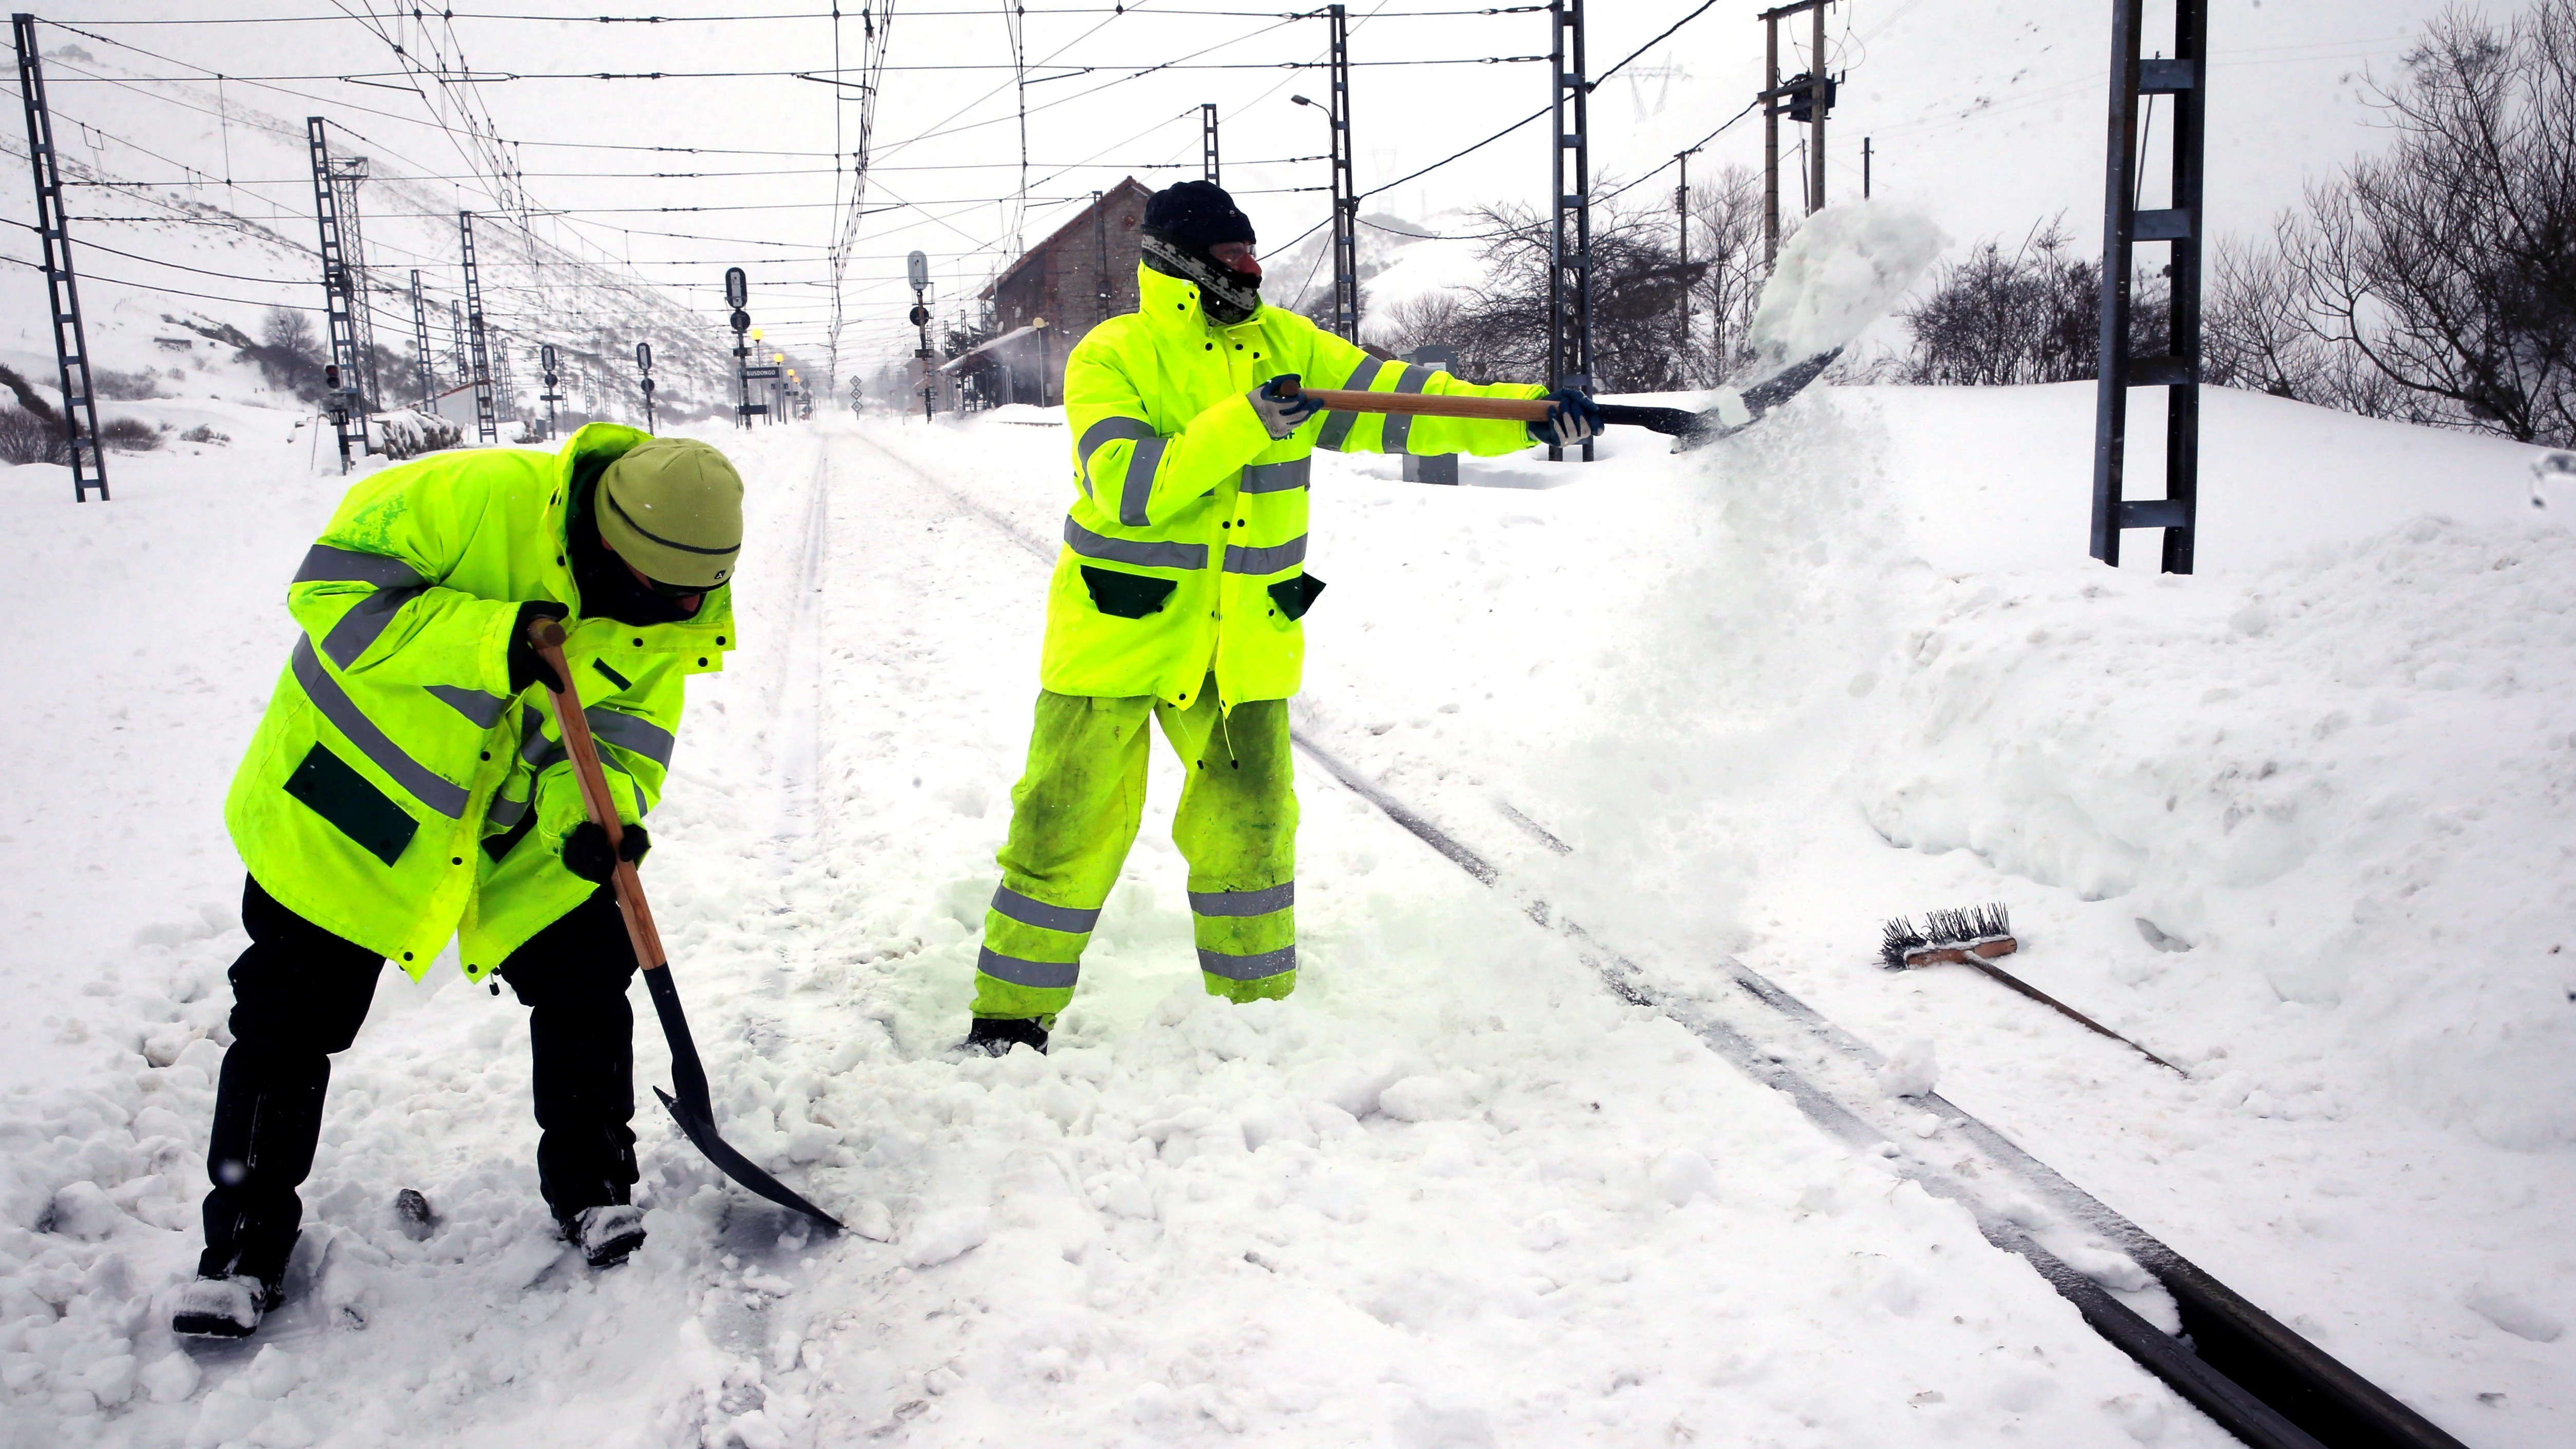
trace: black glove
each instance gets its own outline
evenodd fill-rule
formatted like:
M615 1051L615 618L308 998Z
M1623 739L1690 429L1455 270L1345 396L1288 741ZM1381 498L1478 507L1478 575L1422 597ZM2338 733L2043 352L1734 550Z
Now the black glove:
M543 683L559 694L567 685L536 650L528 638L528 627L535 618L544 617L559 621L568 617L569 610L561 605L543 601L529 601L519 607L507 653L509 686L514 695L534 684Z
M1550 405L1546 419L1527 424L1532 440L1561 447L1579 444L1598 434L1604 425L1599 409L1587 392L1576 387L1563 387L1547 395L1545 399Z
M1286 374L1273 377L1246 396L1273 440L1285 440L1301 424L1320 410L1320 405L1310 396L1301 392L1293 395L1283 391L1283 384L1293 387L1300 383L1299 374Z
M619 851L612 856L604 829L596 823L584 821L566 837L562 850L565 867L576 875L595 884L605 884L612 878L619 859L629 863L639 863L651 847L648 832L639 824L624 825Z

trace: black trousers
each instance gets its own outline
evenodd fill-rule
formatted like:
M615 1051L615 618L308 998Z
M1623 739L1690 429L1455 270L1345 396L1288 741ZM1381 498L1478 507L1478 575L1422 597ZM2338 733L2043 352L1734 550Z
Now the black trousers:
M278 1282L298 1235L302 1205L297 1192L313 1165L332 1055L349 1047L365 1018L382 968L382 958L299 917L249 879L242 914L252 942L231 968L233 1042L222 1064L209 1154L202 1275L244 1274ZM531 1013L533 1085L541 1191L556 1216L567 1218L583 1208L625 1202L638 1175L633 1151L632 1014L625 993L636 965L613 895L603 888L515 951L498 971Z

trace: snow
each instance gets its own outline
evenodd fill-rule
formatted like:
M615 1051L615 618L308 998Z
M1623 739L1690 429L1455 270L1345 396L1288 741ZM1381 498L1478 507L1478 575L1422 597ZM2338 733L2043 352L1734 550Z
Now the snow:
M22 1441L680 1444L1195 1438L1409 1444L1711 1437L1840 1443L2019 1434L2070 1444L2225 1442L1891 1158L1834 1145L1667 1020L1614 1001L1558 939L1308 768L1298 996L1235 1009L1198 990L1167 774L1050 1057L956 1058L982 901L1025 734L1045 570L1025 546L1061 509L1061 432L1046 415L714 433L754 482L742 666L696 690L648 878L733 1143L851 1221L827 1240L722 1183L661 1117L640 1116L649 1241L627 1268L594 1276L555 1240L533 1189L524 1014L447 974L385 980L360 1043L340 1059L291 1302L248 1349L173 1345L156 1303L187 1270L240 882L215 807L291 633L275 591L338 490L301 435L249 407L224 414L232 450L131 462L113 506L30 509L7 603L32 619L9 740L28 767L2 851L26 901L0 970L22 1008L0 1026L0 1376ZM2270 399L2213 395L2204 575L2180 580L2081 560L2081 477L2031 454L2079 434L2088 389L1825 390L1723 448L1678 458L1614 432L1604 462L1550 490L1403 486L1385 459L1320 463L1309 732L1683 990L1714 990L1729 950L1891 1050L1888 1093L1942 1088L2436 1420L2483 1446L2549 1443L2576 1266L2550 1244L2569 1188L2566 909L2570 537L2524 499L2533 450L2334 418ZM1883 972L1871 953L1884 915L2004 898L2026 945L2007 965L2193 1070L2184 1082L1963 971ZM416 1243L390 1205L397 1186L424 1190L439 1222ZM2116 1251L2075 1247L2070 1262L2142 1288ZM2008 424L2036 441L2021 451L1961 446ZM667 1079L648 1023L638 1078Z
M1750 340L1756 359L1738 386L1758 382L1801 361L1843 347L1886 316L1940 256L1948 240L1926 215L1893 202L1865 200L1837 203L1807 217L1783 243L1751 323Z

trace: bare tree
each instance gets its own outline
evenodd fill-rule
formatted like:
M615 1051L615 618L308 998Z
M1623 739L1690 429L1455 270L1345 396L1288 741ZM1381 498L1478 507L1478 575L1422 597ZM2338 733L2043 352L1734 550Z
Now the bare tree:
M1408 356L1424 345L1456 345L1466 308L1460 292L1444 289L1400 300L1370 312L1368 330L1377 342L1395 356Z
M2274 230L2282 270L2240 267L2251 292L2230 295L2221 313L2233 367L2256 365L2266 387L2337 406L2556 445L2576 444L2576 0L2535 0L2524 14L2501 28L2456 9L2436 20L2406 60L2404 78L2379 89L2378 102L2396 136L2385 154L2350 163L2341 179L2309 189L2305 214L2284 213ZM2318 345L2325 383L2288 365L2260 373L2265 339L2301 333Z
M1695 382L1718 382L1750 360L1749 330L1767 273L1763 259L1762 191L1758 174L1744 165L1729 165L1694 190L1690 214L1694 224L1689 254L1706 265L1692 287L1695 310L1709 320L1704 345L1696 331L1690 340L1694 360L1684 366Z
M1606 197L1593 205L1590 253L1594 386L1605 392L1667 391L1692 385L1679 321L1683 297L1700 275L1702 263L1683 264L1673 251L1669 222L1661 209L1627 208ZM1463 370L1474 376L1544 379L1549 369L1549 271L1554 247L1551 218L1519 205L1481 208L1477 215L1490 236L1482 253L1490 274L1465 306L1457 338Z
M1943 266L1930 297L1899 315L1912 333L1911 348L1892 370L1897 380L1923 384L2016 385L2089 379L2098 375L2100 266L2073 251L2060 216L2034 228L2014 254L2004 254L1995 239L1980 244L1964 260ZM2154 355L2168 348L2171 292L2163 277L2148 277L2135 288L2130 343L2135 355Z

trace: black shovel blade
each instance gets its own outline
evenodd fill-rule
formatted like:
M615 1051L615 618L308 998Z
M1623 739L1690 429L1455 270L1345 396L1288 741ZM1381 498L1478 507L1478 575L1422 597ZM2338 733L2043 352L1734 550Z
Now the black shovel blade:
M1738 393L1744 417L1740 422L1728 422L1723 408L1702 412L1666 407L1600 404L1600 410L1604 423L1638 426L1675 438L1674 452L1690 451L1738 433L1803 390L1840 356L1839 348L1808 358Z
M692 1143L728 1178L761 1197L807 1216L835 1235L844 1228L840 1222L754 1164L723 1140L709 1117L685 1109L680 1101L656 1086L654 1092Z
M656 1087L655 1093L692 1143L727 1177L765 1199L803 1214L835 1234L844 1228L839 1221L781 1183L724 1141L715 1126L706 1078L666 965L643 973L671 1051L677 1097Z

